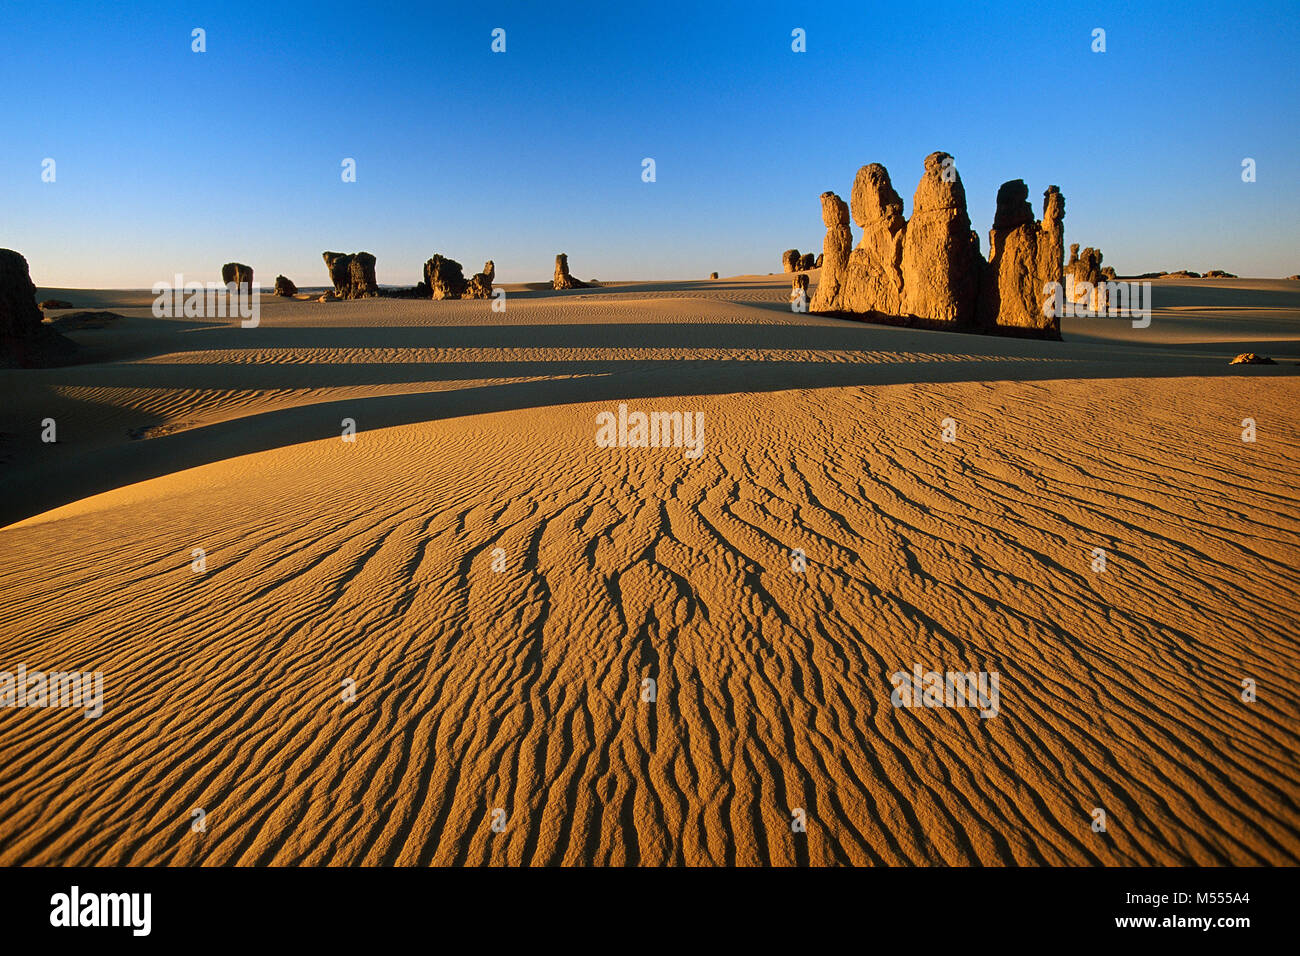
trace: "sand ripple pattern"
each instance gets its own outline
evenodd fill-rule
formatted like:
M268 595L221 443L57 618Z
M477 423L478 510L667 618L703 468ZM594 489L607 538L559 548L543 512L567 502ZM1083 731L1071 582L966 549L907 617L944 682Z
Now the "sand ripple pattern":
M1300 863L1296 594L1300 586L1300 518L1294 475L1300 436L1275 410L1296 405L1290 381L1240 380L1226 399L1214 381L1178 379L1149 390L1141 380L874 386L633 402L634 408L702 409L708 417L705 455L594 446L595 405L570 405L414 424L231 459L76 503L0 534L0 664L104 670L107 700L102 719L51 709L0 712L0 863L7 864L972 864ZM912 667L1000 672L1001 714L891 707L887 674ZM1258 443L1241 442L1239 420L1253 412L1261 423ZM208 572L191 573L191 548L207 549ZM942 418L958 421L958 442L940 441ZM1109 552L1107 573L1090 570L1093 547ZM1258 701L1240 701L1242 678L1258 681ZM1094 807L1107 810L1108 833L1091 832ZM792 809L806 810L808 833L791 832ZM191 832L193 808L206 810L206 833ZM343 679L356 680L356 703L341 700ZM657 681L657 701L641 701L644 679ZM809 555L803 574L790 567L794 548Z

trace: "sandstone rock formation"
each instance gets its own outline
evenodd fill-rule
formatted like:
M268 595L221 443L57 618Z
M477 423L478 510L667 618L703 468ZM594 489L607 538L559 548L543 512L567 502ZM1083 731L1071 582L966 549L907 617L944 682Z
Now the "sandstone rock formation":
M793 302L801 293L806 306L808 299L809 278L806 273L801 272L794 275L792 281L792 291L791 298Z
M1291 275L1286 277L1286 279L1291 280L1300 280L1300 274Z
M76 308L73 304L65 300L49 299L39 303L40 310L52 310L69 309Z
M719 278L719 274L716 272L712 272L709 277L711 280L715 280Z
M1196 272L1187 270L1179 270L1165 274L1165 278L1201 278L1200 274Z
M1079 253L1079 243L1070 245L1070 259L1064 268L1064 276L1070 280L1065 286L1064 295L1065 301L1074 303L1078 308L1101 314L1107 307L1106 279L1101 265L1103 256L1100 250L1087 246Z
M979 288L978 323L985 330L1014 330L1021 334L1033 333L1059 339L1060 316L1046 304L1049 298L1045 285L1062 282L1064 200L1057 186L1051 186L1044 193L1042 222L1036 221L1028 197L1028 187L1021 179L1005 182L998 190L994 222L989 234L989 260Z
M1042 221L1035 220L1025 182L1016 179L1003 184L998 193L987 262L981 254L978 235L971 230L964 187L949 154L937 151L927 156L914 198L912 219L904 219L902 202L882 164L869 164L858 169L848 206L833 191L821 194L823 220L827 228L823 252L813 263L822 271L810 311L854 314L885 322L974 331L990 331L1059 339L1059 317L1052 285L1062 283L1064 264L1064 198L1056 185L1044 191ZM1081 275L1100 277L1100 252L1089 249L1081 263L1075 245L1071 265ZM849 215L864 230L857 246L853 247ZM796 253L792 250L783 259L788 271Z
M567 258L567 254L557 254L553 282L553 289L562 290L580 288L587 288L588 284L576 279L570 275Z
M223 284L235 283L242 285L246 284L251 289L253 281L253 269L249 266L239 263L228 263L222 266L221 272Z
M22 255L12 250L0 249L0 366L35 367L56 364L67 359L76 348L72 342L42 323L42 314L36 303L36 289L31 280L28 263Z
M432 299L459 299L464 295L467 285L461 264L436 253L432 258L426 261L423 268L424 284L429 290L429 294Z
M810 304L810 311L822 312L849 311L843 300L843 289L849 257L852 246L852 238L849 226L849 209L843 200L834 193L829 191L821 194L823 221L827 228L823 251L823 264L817 290Z
M1260 356L1252 352L1240 354L1230 361L1229 365L1244 364L1264 364L1271 365L1276 363L1273 359Z
M1109 266L1106 266L1101 269L1102 278L1108 281L1117 281L1118 277L1113 267Z
M869 164L860 168L855 177L850 207L854 221L864 230L859 243L850 253L841 308L846 311L884 314L898 316L904 314L902 259L907 223L903 216L903 202L893 187L887 170L881 164Z
M923 173L914 195L912 217L907 223L903 244L902 265L905 313L927 321L953 327L964 327L973 323L982 264L977 236L971 230L964 189L951 156L943 151L926 156Z
M1238 278L1237 275L1221 270L1209 270L1203 274L1203 278Z
M824 252L816 255L813 266L814 269L819 269L822 267Z
M790 273L797 271L800 254L797 249L789 249L782 253L782 258L783 272Z
M283 275L277 275L274 286L274 294L278 296L290 297L297 294L297 287L293 282Z
M469 299L486 299L492 296L493 288L492 277L486 272L481 272L473 276L468 282L462 297Z
M493 260L487 260L481 273L490 283L495 280L495 266Z
M814 268L815 260L815 256L811 253L805 253L799 257L797 265L798 271L808 271Z
M326 251L323 255L335 293L340 299L353 299L378 295L378 286L375 276L375 256L367 252L348 254Z

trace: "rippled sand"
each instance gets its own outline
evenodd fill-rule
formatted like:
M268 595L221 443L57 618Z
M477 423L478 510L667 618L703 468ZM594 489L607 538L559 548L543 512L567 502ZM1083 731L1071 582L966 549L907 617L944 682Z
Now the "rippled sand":
M481 302L264 302L261 327L150 318L148 294L72 291L59 297L128 315L117 327L73 333L97 362L64 369L1 372L0 669L103 671L105 711L0 708L0 864L901 863L1255 864L1300 862L1299 643L1300 282L1156 282L1153 327L1077 319L1061 344L915 331L789 314L781 275L547 294L514 287L504 316ZM596 416L618 407L705 413L703 450L597 447ZM914 667L999 674L999 710L893 707L889 674ZM1254 349L1280 365L1229 368L1228 357ZM44 417L58 422L59 444L39 442ZM341 441L342 419L356 420L356 441ZM1256 681L1258 700L1242 701L1242 679ZM1257 441L1242 442L1244 418L1256 420Z

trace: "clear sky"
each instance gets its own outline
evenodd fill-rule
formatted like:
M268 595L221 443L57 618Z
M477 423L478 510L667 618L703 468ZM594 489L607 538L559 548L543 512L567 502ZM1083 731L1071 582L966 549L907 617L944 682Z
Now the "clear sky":
M605 279L674 278L779 271L781 250L821 251L820 192L831 188L847 200L856 169L868 162L885 163L909 213L924 155L939 148L954 154L984 251L999 183L1025 178L1038 211L1045 186L1058 183L1067 198L1066 241L1099 246L1119 272L1218 268L1253 277L1300 273L1300 19L1294 2L1006 3L614 3L199 3L63 2L6 3L0 35L0 86L5 92L0 158L0 245L24 252L42 286L145 287L178 273L215 280L223 261L247 261L265 285L282 271L301 285L325 285L322 250L371 251L381 284L413 283L435 251L461 261L471 274L492 257L501 282L549 279L556 252L567 252L576 277ZM194 27L206 29L207 53L190 51ZM506 53L491 52L491 30L506 29ZM357 182L341 182L342 159L356 159ZM1257 182L1241 182L1245 157L1257 161ZM807 53L791 51L794 28L806 30ZM641 181L645 157L656 160L656 183ZM1091 52L1096 27L1106 29L1106 53ZM55 159L55 183L41 182L45 158Z

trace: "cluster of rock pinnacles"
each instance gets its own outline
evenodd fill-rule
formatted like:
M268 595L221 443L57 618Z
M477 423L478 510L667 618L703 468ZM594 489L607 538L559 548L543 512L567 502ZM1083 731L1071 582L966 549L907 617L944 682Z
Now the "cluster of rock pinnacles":
M442 299L485 299L492 297L495 268L493 260L486 261L482 271L466 280L461 263L436 253L423 267L423 280L412 289L390 294L404 297ZM334 289L334 296L343 300L381 295L375 277L375 257L369 253L344 254L326 251L323 255ZM586 288L590 285L570 275L566 253L556 255L553 288L557 290ZM296 290L292 282L280 275L276 281L276 295L292 295ZM251 283L251 269L247 272Z
M812 253L800 254L796 248L785 251L782 255L783 270L787 273L792 273L821 268L823 256L819 253L815 258Z
M486 261L483 271L466 280L461 263L437 253L423 264L423 280L410 290L380 292L375 273L376 257L368 252L344 253L325 251L323 257L334 291L323 298L354 299L384 295L409 298L454 299L486 299L492 297L495 268L493 260ZM560 290L587 288L590 284L570 275L566 253L556 255L553 289ZM227 263L222 268L223 283L253 283L252 267L238 263ZM274 295L290 297L298 293L296 286L287 276L277 275L274 287Z
M1035 219L1024 181L1011 180L999 187L987 261L981 254L979 238L971 228L963 185L949 154L937 151L925 158L923 174L915 192L911 220L903 217L903 203L881 164L864 165L857 173L849 206L832 191L820 195L826 230L819 283L809 307L814 312L847 314L875 319L905 318L916 325L966 331L982 331L1059 338L1059 317L1044 307L1046 283L1062 282L1064 198L1056 185L1044 192L1042 221ZM849 216L863 231L856 248L853 243Z

